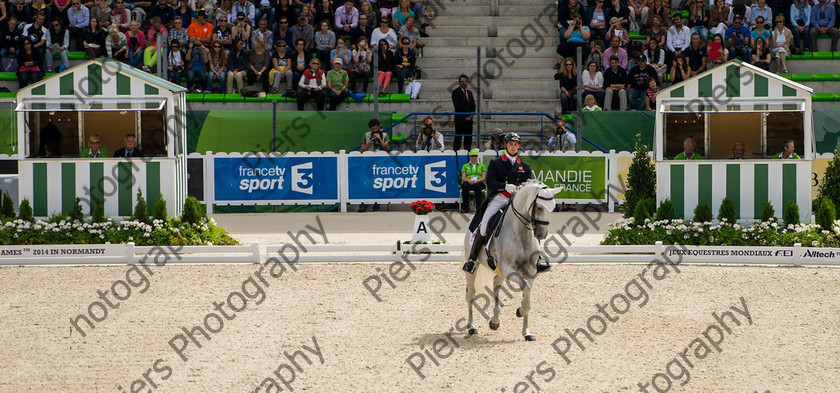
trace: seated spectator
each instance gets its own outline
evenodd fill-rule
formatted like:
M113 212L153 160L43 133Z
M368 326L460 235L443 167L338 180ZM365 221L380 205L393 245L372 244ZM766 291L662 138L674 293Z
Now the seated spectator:
M606 20L610 20L614 17L618 19L621 25L624 30L629 31L630 29L630 9L625 5L626 3L621 0L611 0L611 6L605 10L605 16Z
M345 45L345 41L343 37L338 37L336 41L336 48L330 51L329 57L331 64L335 58L339 58L342 60L343 68L349 75L350 71L350 66L352 62L352 51Z
M93 158L108 157L107 150L101 146L101 138L98 134L94 134L89 137L89 148L83 150L81 156L83 158Z
M191 91L197 94L201 94L203 88L207 87L207 65L209 61L209 50L196 41L189 43L185 54L186 88Z
M261 88L263 92L269 92L269 70L271 67L271 57L267 47L266 42L262 37L258 37L254 49L250 52L247 72L247 76L249 83L261 82Z
M108 31L110 26L111 14L111 9L108 2L104 0L95 0L94 7L91 7L90 12L91 18L96 18L99 23L99 28L104 31Z
M668 25L668 21L670 21L669 7L669 3L667 1L659 0L653 0L649 10L646 25L649 28L653 27L653 20L656 16L659 18L663 28L667 31Z
M643 55L639 55L636 60L636 65L631 70L628 75L628 79L630 87L628 94L631 107L636 110L644 110L646 93L649 88L648 80L652 78L657 81L658 76L655 70L651 67L647 65L647 58Z
M284 41L278 40L274 46L275 51L271 58L272 66L269 72L269 83L272 87L272 94L278 94L283 81L285 80L287 85L286 92L292 90L293 73L291 67L291 59L289 54L286 50L286 46Z
M573 58L570 57L565 59L563 68L559 73L560 102L563 113L567 113L576 110L577 84L577 72Z
M419 30L415 26L415 18L411 16L406 17L406 22L404 26L402 26L399 32L399 37L404 37L410 39L410 45L409 45L411 49L422 49L426 45L420 41L421 35Z
M110 19L111 25L115 25L119 28L120 32L124 33L128 31L129 25L131 19L129 11L124 7L124 0L116 0L114 3L114 7L111 11ZM110 32L110 26L109 29Z
M393 16L394 26L394 30L399 31L406 23L406 18L410 16L416 19L417 15L411 10L410 0L398 0L398 7L396 11L395 10Z
M144 153L140 149L136 148L136 136L133 134L126 134L124 141L124 147L119 149L115 152L114 157L126 158L139 157L144 157Z
M320 24L320 29L314 35L315 48L317 57L325 67L329 64L330 52L335 48L336 42L336 35L330 28L329 20L323 20Z
M415 151L439 151L443 152L445 149L443 134L434 129L434 121L431 117L427 117L423 119L423 127L417 137L415 144Z
M248 25L253 27L256 16L256 9L254 3L248 0L238 0L233 2L234 4L231 13L238 16L242 14L243 18L243 22Z
M45 0L30 0L26 2L25 11L18 15L26 24L30 24L34 23L38 14L43 14L47 16L48 9L45 4Z
M722 34L716 34L711 41L715 43L719 43L717 51L718 51L717 56L713 56L711 46L709 51L709 55L710 61L706 64L710 63L709 68L722 64L728 61L729 55L729 51L725 47L723 40ZM712 60L710 59L715 58Z
M631 19L631 24L630 28L634 31L641 31L643 26L647 20L648 15L650 7L647 0L631 0L627 3L630 9Z
M604 63L602 65L604 70L610 67L610 59L615 56L619 61L619 66L626 70L628 65L628 54L625 49L620 47L620 39L614 36L610 42L610 47L604 51L603 59Z
M596 69L600 71L602 68L603 53L604 45L603 41L599 40L592 41L591 49L589 55L586 59L585 64L589 64L591 62L596 62Z
M750 36L753 42L759 37L763 38L766 42L770 39L771 33L767 28L766 30L763 17L759 17L756 19L757 27L751 32Z
M802 159L795 151L795 144L793 140L786 140L783 145L783 151L778 153L774 155L773 159Z
M312 7L308 4L304 4L300 6L300 10L298 14L298 19L302 16L306 18L307 19L307 23L314 28L314 15L312 9Z
M380 26L378 29L374 30L371 36L371 43L378 43L382 40L386 41L389 47L392 52L396 49L398 43L397 36L394 30L389 27L388 26L389 21L388 17L382 17L380 20Z
M817 35L824 34L830 35L831 40L831 45L830 50L833 52L837 51L838 37L838 30L836 26L836 15L835 6L829 5L826 0L819 0L819 4L814 5L811 10L810 22L811 22L810 36L811 48L814 51L819 51L817 39Z
M564 39L562 43L558 46L557 51L558 56L557 61L562 63L564 58L574 58L577 54L577 48L582 48L582 58L586 58L589 54L589 42L591 35L588 27L584 25L580 16L581 15L574 15L572 23L569 28L565 30L563 37Z
M585 97L584 102L584 106L582 110L585 112L593 112L602 111L602 109L599 105L598 107L595 96L592 94L587 94Z
M364 134L362 143L360 147L360 152L364 153L364 152L369 151L376 152L382 150L388 151L390 146L390 140L388 134L382 132L382 128L378 119L373 118L368 122L370 131L369 131Z
M605 38L607 33L607 23L606 14L604 6L604 0L595 0L595 5L587 10L587 16L586 18L589 22L589 28L592 34L597 37Z
M262 19L266 19L269 25L272 25L275 19L274 12L274 8L273 8L276 4L276 0L256 0L255 3L256 4L255 11L255 20L258 21ZM267 42L268 45L268 39Z
M398 94L404 92L404 86L406 78L413 78L414 76L416 64L416 51L410 48L410 42L408 38L402 38L401 45L395 56L393 75L397 78L398 86Z
M359 12L360 22L359 26L360 28L364 25L360 17L365 16L366 23L366 27L377 28L379 19L378 15L375 11L369 0L362 0L359 4ZM371 39L368 37L369 41Z
M630 43L629 32L623 28L619 22L619 18L613 17L610 21L610 27L607 33L606 41L611 42L613 37L616 37L620 39L620 46L626 49L628 44Z
M723 0L715 0L713 5L709 13L709 26L711 34L718 34L723 35L728 27L727 20L731 7Z
M358 27L359 19L359 11L354 6L354 0L345 0L343 7L339 7L335 12L335 19L334 23L337 36L338 35L350 35L352 30Z
M40 13L35 16L34 22L23 27L22 35L33 44L32 49L38 51L42 58L45 54L47 45L46 46L47 39L49 36L49 32L44 25L44 23L46 16L44 13Z
M305 49L305 44L304 40L300 39L295 42L295 50L291 54L293 77L293 83L292 85L293 89L297 90L298 83L304 72L307 68L309 61L312 57L310 52Z
M127 56L129 65L136 68L138 67L143 59L143 54L145 50L146 44L145 34L139 30L139 23L135 20L130 22L129 26L129 30L126 34L127 46Z
M51 22L51 27L49 30L45 60L46 66L46 70L52 71L61 72L69 68L68 50L70 43L70 36L69 31L62 26L61 19L60 17ZM59 55L61 62L60 66L53 70L53 56Z
M378 64L378 71L377 82L380 95L384 95L392 77L395 65L395 57L389 48L388 42L384 39L380 40L377 53L379 57Z
M811 6L808 0L796 0L790 5L791 30L793 37L794 47L800 52L810 51L810 36L809 32L810 28Z
M645 56L649 65L656 71L658 80L662 81L667 70L665 59L665 53L656 40L649 40L647 49L643 53Z
M329 110L334 111L336 110L340 102L342 102L349 97L349 74L342 69L343 61L337 57L333 61L333 69L326 73L327 87L327 95L329 99Z
M603 104L604 94L605 96L603 74L598 69L598 65L593 61L588 61L586 71L582 73L582 80L584 92L585 95L590 95L595 97L599 103Z
M313 0L313 7L315 11L313 22L316 27L320 26L321 22L325 21L329 22L330 27L335 16L333 11L332 6L331 0ZM328 65L322 64L326 67Z
M131 20L137 21L139 25L143 26L143 23L146 17L146 10L150 10L151 5L152 5L151 1L135 0L126 0L124 4L125 8L128 9Z
M188 36L193 41L206 47L210 44L213 34L214 26L207 21L207 16L205 10L200 10L197 14L197 20L188 26Z
M214 42L209 50L208 63L209 72L207 78L206 90L213 92L217 91L222 92L226 92L227 66L228 55L223 46L220 42ZM213 85L214 80L219 82L219 88L215 89Z
M741 24L742 20L741 17L736 15L733 20L733 25L727 29L726 38L730 52L731 57L740 57L742 61L748 62L752 62L751 51L751 41L749 28Z
M169 37L169 41L173 42L177 41L181 47L186 47L189 37L188 30L183 27L183 22L181 18L175 18L173 21L173 27L168 31Z
M67 11L68 23L67 28L72 36L78 38L82 37L84 29L89 26L90 18L90 11L88 8L81 5L81 0L71 0L71 6ZM77 39L76 51L81 47L81 39Z
M767 21L772 20L773 16L773 12L770 7L766 5L766 0L757 0L757 5L753 6L748 19L750 28L753 29L757 28L760 25L764 25Z
M186 69L186 57L184 51L181 50L181 46L179 42L173 41L170 45L167 61L168 80L173 83L180 85Z
M558 1L558 29L561 39L562 44L565 30L569 28L572 22L574 15L584 15L584 9L581 5L578 0L569 0L565 1Z
M609 61L610 67L606 69L603 74L604 83L603 87L605 92L604 106L605 110L614 110L613 100L613 96L617 94L619 101L619 110L623 111L627 109L627 83L628 79L627 72L623 67L620 67L618 57L613 55Z
M652 20L651 27L645 31L647 41L656 40L660 48L665 48L667 44L667 29L662 27L662 18L658 16L654 16Z
M238 38L244 42L247 50L251 42L252 30L251 25L247 23L244 14L239 13L236 18L234 24L231 28L231 39L234 40Z
M18 84L18 88L21 89L31 84L39 81L43 76L43 58L40 52L36 49L34 49L32 42L28 40L23 40L21 50L17 53L17 58L19 66L17 74Z
M755 41L755 45L752 52L752 64L756 66L765 70L769 71L770 65L771 60L770 51L766 44L765 40L761 37L758 37Z
M707 66L707 61L708 55L706 47L699 35L695 33L691 37L691 43L689 47L685 49L684 54L688 62L690 76L693 76L706 70Z
M172 27L172 22L175 18L175 11L172 7L168 6L166 1L162 1L158 0L156 6L151 8L147 18L152 19L156 17L159 18L159 22L163 27L168 28Z
M238 94L245 85L245 78L249 65L249 54L245 47L245 42L239 38L235 38L233 42L233 50L230 50L227 65L228 72L227 79L227 94ZM236 88L234 91L234 81L236 84Z
M279 28L281 20L285 19L287 26L285 27L290 27L289 23L297 20L297 16L294 5L292 0L279 0L275 6L273 11L275 16L274 15L274 19ZM290 37L289 47L293 46L293 42ZM275 36L277 35L275 32Z
M772 46L772 53L776 55L777 61L776 73L787 73L788 71L786 65L786 57L790 52L790 46L792 41L793 35L789 29L785 25L785 17L780 15L775 17L775 28L772 33L770 42Z
M573 130L566 126L564 120L559 119L556 124L553 136L548 140L548 149L552 151L560 149L563 152L575 150L577 141L575 136Z
M690 29L683 26L682 22L682 18L680 14L675 14L672 18L673 25L668 30L666 43L667 47L666 55L672 57L680 54L690 45L691 37Z
M84 30L83 38L82 39L86 54L91 60L99 57L105 53L106 41L106 37L105 30L100 27L98 19L95 17L91 17L88 28Z
M106 40L106 52L108 57L123 62L127 62L128 51L126 35L119 31L118 25L112 24L109 30L108 36Z
M692 137L689 137L684 140L684 151L675 156L674 160L701 160L704 158L699 154L695 153L696 143Z
M398 0L378 0L377 3L378 4L380 17L385 18L390 18L393 13L398 9Z
M350 82L351 90L356 91L356 83L358 79L362 79L363 85L362 92L366 92L368 87L369 79L372 75L372 66L371 68L373 54L365 38L361 38L357 45L357 49L353 51L353 58L351 68Z
M487 174L487 166L479 161L479 153L478 149L472 149L469 153L469 162L464 164L461 169L461 189L462 205L460 211L462 213L470 213L469 201L471 192L475 195L475 206L477 211L482 206L485 196L486 186L485 182Z
M160 23L160 18L156 16L150 18L150 26L146 34L146 48L143 53L143 64L142 69L147 72L151 72L152 68L157 67L158 47L158 39L163 37L167 32L166 28Z
M292 31L288 27L288 21L285 17L281 17L277 24L277 26L273 32L273 38L275 42L281 41L286 48L287 52L293 48L294 44Z
M690 78L690 71L688 66L688 62L685 57L685 55L681 53L682 54L677 55L673 61L670 74L670 78L672 85L681 82L686 79Z
M650 111L655 111L656 105L656 95L659 90L659 83L657 79L653 78L649 78L647 84L648 82L648 88L646 92L645 99L645 110Z
M742 160L744 159L745 147L744 143L738 142L737 142L733 144L733 146L732 151L733 155L730 159Z
M708 9L707 11L705 0L695 0L691 7L688 25L692 34L698 33L703 42L707 41L709 33L710 17Z
M0 37L0 57L16 56L21 47L23 39L25 40L20 29L18 29L18 19L14 16L9 16L6 21L6 26L1 29L2 33L2 37Z
M360 39L364 37L369 43L375 28L370 25L367 20L368 16L362 13L359 17L359 23L357 28L351 30L351 42L358 43Z
M317 111L323 111L325 98L325 90L327 86L326 80L326 76L320 68L320 64L319 59L315 58L310 61L310 67L304 72L298 83L297 104L298 111L303 111L305 103L310 99L315 100Z

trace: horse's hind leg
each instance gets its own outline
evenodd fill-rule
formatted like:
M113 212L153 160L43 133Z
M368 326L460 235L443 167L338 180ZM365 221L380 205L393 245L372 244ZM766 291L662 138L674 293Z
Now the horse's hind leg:
M499 296L499 292L504 279L501 275L495 275L493 282L494 309L493 316L489 323L490 329L495 330L499 328L500 322L501 302Z
M475 274L466 273L465 275L467 283L466 288L466 301L468 308L468 334L471 335L477 334L478 332L473 323L473 302L475 298L475 278L476 278Z

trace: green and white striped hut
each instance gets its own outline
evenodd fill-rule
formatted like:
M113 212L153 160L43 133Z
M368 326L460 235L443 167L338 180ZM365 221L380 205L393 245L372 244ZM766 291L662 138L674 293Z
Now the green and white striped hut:
M186 195L186 109L185 88L111 59L95 59L19 90L16 103L18 147L16 157L19 161L19 200L29 199L36 216L43 217L58 213L70 213L76 196L80 198L86 214L91 214L96 203L102 203L106 216L123 217L132 215L138 189L142 191L151 212L160 195L166 201L170 216L180 214ZM143 152L143 157L137 157L137 151L117 157L113 154L125 146L129 133L135 136L136 148ZM98 137L100 151L91 150L95 145Z
M726 196L733 200L740 219L760 219L764 202L770 201L779 217L787 201L793 201L798 205L802 221L810 221L810 177L814 150L811 101L812 89L735 59L661 91L657 94L654 148L657 172L657 201L671 199L680 217L691 218L698 203L709 203L716 217L721 202ZM783 156L802 157L798 159L778 159L773 157L789 148L791 140L795 155L779 154ZM695 150L691 154L692 140ZM681 159L690 155L692 159Z

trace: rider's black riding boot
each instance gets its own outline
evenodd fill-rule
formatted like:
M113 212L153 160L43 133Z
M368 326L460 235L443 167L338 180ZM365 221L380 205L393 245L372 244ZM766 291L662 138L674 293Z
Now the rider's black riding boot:
M485 237L478 233L475 238L473 242L469 257L461 269L470 273L474 273L476 268L475 261L477 258L479 252L483 245Z

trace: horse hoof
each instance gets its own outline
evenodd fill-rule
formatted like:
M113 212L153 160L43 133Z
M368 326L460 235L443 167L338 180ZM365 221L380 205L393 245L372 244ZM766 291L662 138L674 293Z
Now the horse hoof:
M499 328L500 324L498 323L493 323L492 321L490 322L489 323L489 328L492 330L497 330Z
M524 336L526 342L527 341L536 341L536 339L535 335L531 334L529 334Z
M478 330L475 328L471 328L468 330L468 334L470 335L474 335L478 334Z
M521 318L522 317L524 316L521 313L520 308L517 308L516 311L516 316Z

